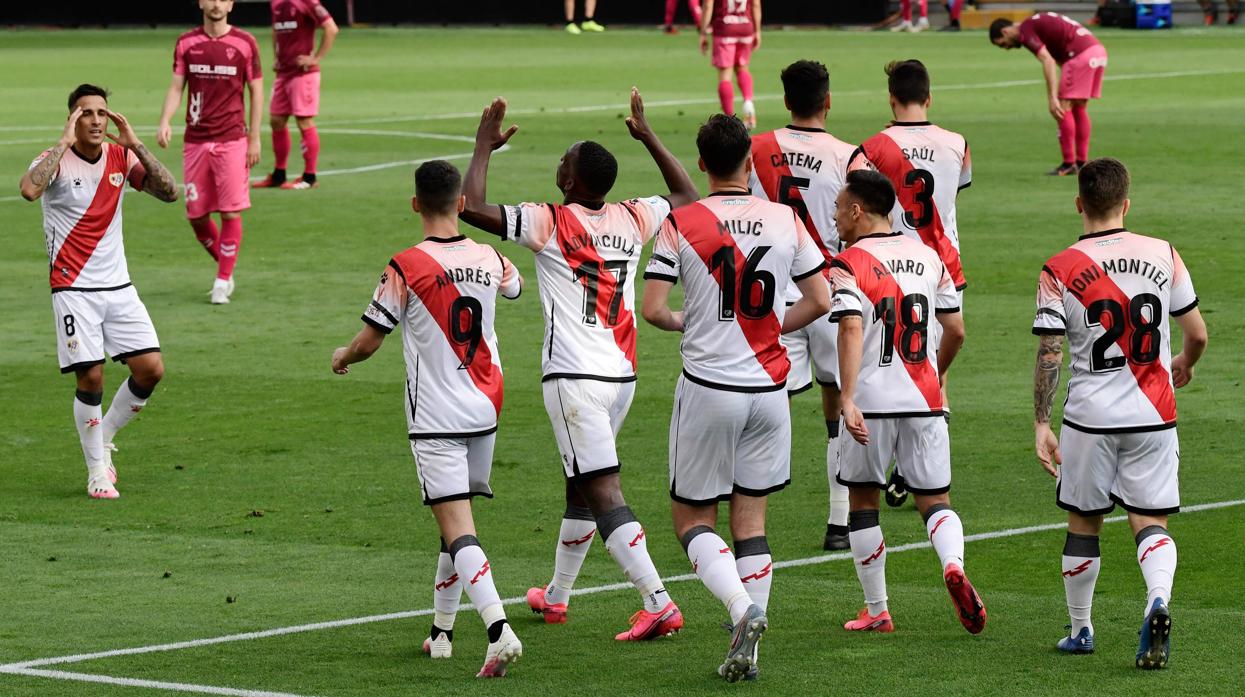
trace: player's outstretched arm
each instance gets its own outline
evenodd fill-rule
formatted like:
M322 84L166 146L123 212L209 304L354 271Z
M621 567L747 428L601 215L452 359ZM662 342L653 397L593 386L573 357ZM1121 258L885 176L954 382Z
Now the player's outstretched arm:
M1063 357L1062 349L1064 338L1062 334L1040 334L1034 374L1035 446L1037 457L1045 470L1052 476L1058 476L1057 467L1062 461L1058 446L1058 441L1051 428L1051 417L1054 399L1058 389Z
M784 316L781 331L785 334L796 331L825 316L830 310L831 305L828 285L820 272L797 281L797 286L802 294L802 298L789 308Z
M672 311L668 304L670 292L674 285L672 282L660 279L650 278L645 280L642 302L641 314L646 321L656 327L665 331L682 332L684 328L684 313L680 311Z
M76 130L77 122L82 113L82 108L75 108L70 114L61 137L58 141L36 165L28 170L22 177L20 181L20 194L26 201L33 201L40 198L58 171L60 162L64 155L76 142Z
M644 144L657 165L669 190L669 201L672 208L677 208L700 199L699 192L687 171L675 156L666 148L647 121L642 98L637 88L633 87L631 93L631 116L626 119L626 124L632 137Z
M185 76L174 73L165 97L157 129L157 144L162 148L167 148L171 140L171 118L180 105L181 96L185 85Z
M1183 337L1183 347L1181 353L1172 359L1172 371L1173 383L1176 388L1181 388L1190 383L1194 376L1194 366L1202 356L1208 344L1208 335L1206 325L1199 311L1196 307L1185 313L1180 315L1176 319L1182 331Z
M938 374L941 383L949 368L963 345L966 336L962 313L957 311L955 312L936 312L936 319L942 327L943 331L938 350Z
M1048 108L1053 118L1057 121L1061 121L1064 116L1064 111L1058 98L1059 70L1058 64L1044 46L1037 54L1037 58L1041 62L1048 95Z
M108 110L108 116L118 128L118 134L104 133L110 140L134 153L145 172L142 191L162 201L173 202L177 200L178 194L176 182L170 171L150 152L136 135L128 119L118 112Z
M846 315L839 318L838 335L839 369L841 414L845 426L854 439L861 444L869 444L869 433L863 415L854 402L854 393L857 385L863 350L863 325L860 315Z
M464 210L459 214L460 219L473 226L493 234L502 235L505 229L505 221L500 206L487 203L486 194L487 171L492 152L503 147L519 128L514 124L503 132L501 128L505 117L506 103L504 98L498 97L483 111L477 131L473 156L464 178L463 191L466 201Z
M333 352L331 364L332 371L337 374L348 374L350 364L362 362L371 357L382 345L386 335L370 325L365 325L348 346L338 348Z

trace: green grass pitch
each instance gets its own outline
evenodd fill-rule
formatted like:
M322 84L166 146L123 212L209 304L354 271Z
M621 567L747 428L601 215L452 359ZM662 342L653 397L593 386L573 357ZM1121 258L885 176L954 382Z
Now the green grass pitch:
M557 199L553 168L571 140L599 139L621 160L614 198L662 193L660 176L621 121L629 87L642 88L656 130L688 166L695 165L694 130L715 107L714 78L693 37L621 30L577 38L546 30L346 30L324 65L322 188L309 192L256 191L248 214L233 304L219 308L206 302L214 267L192 238L182 207L131 193L124 208L130 270L161 336L168 372L146 411L118 438L121 500L97 503L84 497L82 459L70 420L72 380L57 373L39 206L16 199L19 174L57 135L68 90L83 80L104 84L151 147L176 30L4 32L1 53L0 166L11 186L0 198L0 571L6 603L0 629L0 665L430 607L436 541L433 519L422 505L403 424L400 339L344 378L329 373L330 351L350 339L386 259L419 239L410 165L337 175L329 172L452 154L464 168L478 112L495 94L508 97L521 128L511 150L494 157L489 195L496 202ZM430 621L423 617L50 666L46 669L159 682L232 688L242 695L285 693L326 697L427 694L718 694L731 689L772 694L911 694L923 684L945 694L1238 694L1245 653L1241 639L1245 507L1180 514L1170 524L1182 557L1173 598L1173 659L1168 671L1145 675L1131 667L1145 593L1126 524L1108 524L1095 612L1098 654L1068 658L1053 650L1066 621L1059 562L1063 532L1052 530L968 543L966 566L989 606L990 625L976 638L956 622L931 550L892 554L888 571L896 634L850 637L839 627L862 603L851 563L840 560L777 571L760 683L727 687L713 672L728 642L722 607L696 582L669 585L688 618L682 635L644 645L618 645L612 639L638 604L630 589L575 598L568 626L542 626L520 605L508 609L527 650L505 682L474 682L486 639L474 611L460 613L455 658L435 664L417 653ZM975 184L960 196L969 340L951 376L954 501L970 534L1061 522L1052 483L1032 457L1030 389L1035 340L1029 333L1036 276L1043 261L1080 234L1072 180L1043 177L1059 154L1032 56L993 49L982 34L904 36L774 29L753 59L762 129L783 126L778 71L796 58L816 58L830 66L835 101L828 128L846 141L860 142L889 120L882 64L917 56L932 69L934 121L967 135L974 156ZM1241 116L1245 109L1245 34L1225 31L1102 32L1111 60L1103 101L1093 103L1094 154L1120 156L1134 172L1132 229L1171 238L1191 269L1213 340L1193 384L1179 393L1185 505L1245 499L1239 466L1245 326L1237 301L1245 296ZM540 310L534 286L520 301L499 307L498 329L508 385L492 481L498 497L476 506L477 523L504 598L548 581L563 485L539 389ZM639 391L620 442L627 498L647 528L656 566L668 577L691 571L670 526L666 489L667 424L679 362L676 337L641 326ZM818 556L825 518L824 433L814 393L794 400L793 486L772 499L769 535L776 560ZM142 696L162 689L8 674L0 666L0 694ZM891 548L925 539L911 508L882 515ZM598 541L577 586L585 589L622 580ZM536 282L530 251L502 246L531 283ZM108 398L125 373L111 363L105 368ZM180 150L158 152L180 177ZM264 66L271 65L268 29L260 29ZM273 162L266 136L263 172Z

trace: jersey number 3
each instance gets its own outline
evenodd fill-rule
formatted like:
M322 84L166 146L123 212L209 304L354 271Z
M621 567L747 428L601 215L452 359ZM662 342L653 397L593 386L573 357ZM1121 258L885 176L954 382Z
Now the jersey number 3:
M933 200L935 180L931 172L921 169L910 170L903 178L903 189L917 189L912 195L912 203L919 206L919 210L905 210L903 217L905 223L909 228L918 229L927 226L934 220L934 207Z

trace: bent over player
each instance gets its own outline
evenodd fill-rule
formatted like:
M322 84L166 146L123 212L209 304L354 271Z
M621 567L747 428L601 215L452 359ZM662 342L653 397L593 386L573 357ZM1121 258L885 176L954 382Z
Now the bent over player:
M1179 510L1178 468L1180 459L1174 390L1188 384L1208 341L1192 282L1178 252L1166 241L1129 232L1124 225L1130 180L1127 169L1117 159L1103 158L1089 162L1079 173L1079 195L1075 202L1085 230L1079 241L1048 260L1040 273L1033 331L1040 338L1034 380L1036 453L1040 463L1057 481L1057 506L1068 511L1068 532L1061 560L1072 633L1057 644L1059 650L1077 655L1095 651L1090 611L1101 564L1099 538L1104 516L1118 504L1126 510L1137 547L1137 558L1147 589L1136 666L1147 669L1163 668L1168 661L1171 618L1168 606L1178 557L1175 544L1167 529L1167 517ZM1071 372L1059 440L1051 430L1051 411L1058 386L1065 333L1071 350ZM1169 316L1174 317L1183 332L1183 350L1171 358Z
M655 234L673 206L696 200L697 191L688 174L648 126L639 92L633 89L628 130L649 149L669 188L669 199L658 196L615 203L605 202L617 176L617 161L607 149L592 141L574 142L562 157L554 177L564 202L500 207L486 203L487 168L491 152L505 144L518 127L501 131L507 103L499 97L485 110L478 129L475 152L467 174L465 221L535 251L545 329L542 383L545 403L561 456L567 489L567 506L560 529L553 577L547 585L528 590L528 606L550 623L566 623L569 595L595 534L599 531L604 544L641 596L644 607L631 617L631 628L616 635L617 640L647 640L679 631L684 617L669 596L649 554L644 530L623 497L616 440L632 401L636 382L636 321L634 313L634 280L642 248Z
M699 579L728 608L733 638L719 672L728 682L756 678L758 643L768 627L767 609L774 571L765 529L767 497L790 483L791 418L784 388L791 367L779 334L798 330L829 311L828 287L821 274L826 261L802 223L789 207L752 196L748 185L752 162L749 134L739 119L721 114L711 117L697 132L700 167L709 175L710 196L674 210L661 229L646 270L642 312L645 320L662 330L682 332L683 373L677 384L669 438L670 490L674 527ZM722 501L728 501L735 555L714 529ZM781 296L789 279L796 283L803 296L788 309ZM684 307L673 312L667 303L674 284L684 283Z
M41 199L60 367L62 373L75 373L77 384L72 411L88 470L87 493L94 499L117 499L117 473L112 461L115 434L142 410L164 371L158 339L148 313L131 282L124 251L122 229L122 200L126 184L167 203L177 200L177 187L172 175L139 140L125 116L108 109L106 89L83 83L68 96L69 117L58 142L35 159L19 184L22 197L28 201ZM102 411L104 354L128 365L132 376L120 386L105 415ZM109 119L117 126L118 134L107 133Z
M365 325L349 346L336 349L331 360L334 373L347 374L350 365L371 358L391 331L401 324L407 370L406 395L408 428L424 503L431 507L442 535L434 592L435 621L422 649L434 658L449 658L452 650L452 630L461 595L464 589L485 623L489 641L485 661L476 677L501 677L522 652L522 646L509 625L473 521L471 497L493 497L489 482L497 424L503 397L503 378L494 327L496 295L512 299L520 295L523 283L512 264L491 247L478 244L459 233L456 218L464 207L459 170L441 159L422 164L416 172L416 195L411 203L423 222L425 240L391 258L362 317Z
M838 199L836 217L840 236L850 247L832 261L833 307L831 319L839 323L839 355L843 422L852 437L843 443L838 480L850 488L849 538L856 571L864 591L866 607L843 627L851 631L893 631L894 625L888 609L885 573L886 547L879 523L879 490L885 488L885 471L893 458L904 475L942 567L944 580L962 624L972 635L983 631L986 621L986 609L964 572L964 539L961 519L950 506L951 464L945 405L941 385L964 339L964 327L952 278L934 250L890 228L888 217L896 197L888 179L874 171L852 171ZM943 327L940 344L934 347L931 328L935 321Z

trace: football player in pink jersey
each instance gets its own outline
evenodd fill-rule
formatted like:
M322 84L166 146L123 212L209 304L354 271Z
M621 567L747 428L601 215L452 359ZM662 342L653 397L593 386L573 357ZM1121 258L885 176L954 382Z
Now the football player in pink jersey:
M87 492L92 498L115 499L117 475L112 459L114 437L145 405L164 372L158 339L147 311L130 281L122 239L122 200L125 184L168 203L177 200L177 184L168 169L146 148L124 116L108 108L106 89L83 83L68 98L69 117L58 142L35 159L20 181L21 196L28 201L42 199L60 372L76 374L73 414L88 472ZM106 414L102 412L104 354L127 365L132 375L118 390ZM115 123L118 133L108 133L108 121Z
M242 239L242 211L250 207L248 170L259 162L260 153L260 128L263 111L263 83L258 44L251 34L227 23L233 0L199 0L204 24L179 36L175 47L172 79L164 101L157 131L157 144L167 148L172 136L170 119L179 106L184 88L189 93L183 149L187 216L198 240L217 263L217 272L210 294L211 304L227 304L234 289L233 274ZM249 119L244 113L244 92L250 92ZM219 229L210 216L219 211L222 224Z
M645 532L623 497L616 441L634 395L636 379L636 320L634 310L634 281L643 246L654 236L671 208L696 199L699 194L687 173L647 124L639 92L633 88L628 130L645 145L663 175L670 194L615 203L605 202L617 176L617 163L612 154L597 142L583 141L572 144L561 159L554 178L564 202L498 206L487 203L486 179L490 154L509 140L518 126L502 131L506 102L499 98L484 110L477 134L475 152L466 176L464 221L535 251L545 329L542 384L545 404L562 459L567 505L560 528L552 579L544 586L529 589L528 606L548 623L566 623L570 592L596 533L641 595L643 607L632 616L630 628L616 635L619 641L647 640L677 632L683 625L683 616L668 594L648 552Z
M700 581L728 608L732 630L731 644L718 672L729 682L757 678L758 645L768 626L767 610L774 569L765 529L767 498L790 483L790 413L784 389L791 366L779 336L805 327L829 310L829 290L822 275L826 260L792 208L751 195L748 183L752 167L751 142L744 124L734 117L716 114L700 128L697 138L701 169L709 175L710 196L674 210L663 225L647 267L642 310L645 320L662 330L684 333L680 345L684 368L677 384L669 434L669 476L674 528ZM715 530L720 502L728 502L734 553ZM796 283L802 296L789 309L781 296L789 279ZM673 312L668 303L671 289L681 281L684 285L683 308Z
M841 238L851 246L832 261L833 308L831 318L839 324L839 356L843 423L853 438L844 440L838 479L850 489L849 538L854 563L867 605L843 627L850 631L893 632L894 624L888 609L885 572L886 547L879 522L879 491L885 488L885 471L893 458L902 471L942 567L944 581L962 625L973 635L985 629L986 609L964 572L964 535L961 520L950 506L951 464L945 405L941 384L964 339L964 327L954 283L938 255L924 244L891 229L889 218L896 196L888 178L870 170L851 171L837 202L836 220ZM934 346L931 328L935 321L943 327L940 344Z
M674 24L675 16L679 0L666 0L663 30L666 34L677 34L678 31ZM699 0L686 0L688 8L692 16L693 22L699 27L701 20L702 14Z
M276 73L269 110L275 163L273 172L262 180L253 184L254 188L310 189L318 186L316 175L320 142L314 119L318 112L320 93L320 63L332 46L339 30L330 13L316 0L271 0ZM304 174L293 181L287 181L286 169L292 144L287 124L291 114L295 117L301 136ZM317 26L322 30L319 48L312 52Z
M752 51L761 47L761 0L704 0L700 25L700 48L702 55L708 51L712 35L712 63L718 74L718 92L723 114L735 115L732 78L737 79L743 98L743 121L749 129L756 128L756 112L754 103L753 82L749 67Z
M494 326L496 297L518 298L523 283L514 266L492 247L477 244L459 232L456 217L464 208L461 174L449 162L438 160L425 163L415 171L416 194L411 203L423 223L424 241L392 257L362 318L364 326L349 346L334 350L331 368L337 374L348 374L350 365L369 359L393 330L401 326L407 370L405 392L409 436L425 505L430 506L442 536L434 587L434 618L430 637L423 642L423 652L436 659L452 656L452 631L462 592L466 592L487 628L489 642L484 663L476 677L501 677L522 654L522 645L509 625L493 579L492 568L478 540L470 500L476 496L493 497L489 482L498 417L503 398L503 379Z
M1101 565L1099 536L1104 516L1118 504L1126 510L1137 548L1137 558L1147 591L1135 665L1144 669L1164 668L1168 660L1171 616L1168 608L1177 561L1176 545L1167 530L1167 516L1179 510L1178 472L1180 461L1174 390L1188 384L1209 340L1193 285L1181 257L1167 241L1131 233L1125 228L1130 180L1128 171L1120 161L1106 157L1088 162L1080 171L1076 207L1084 222L1080 240L1047 261L1040 273L1033 333L1040 337L1034 378L1035 444L1038 461L1057 481L1055 502L1069 514L1061 567L1072 631L1056 645L1061 652L1076 654L1094 653L1092 598ZM1065 334L1071 353L1071 373L1059 439L1051 429L1051 413L1058 388ZM1183 349L1171 357L1169 315L1182 329Z

